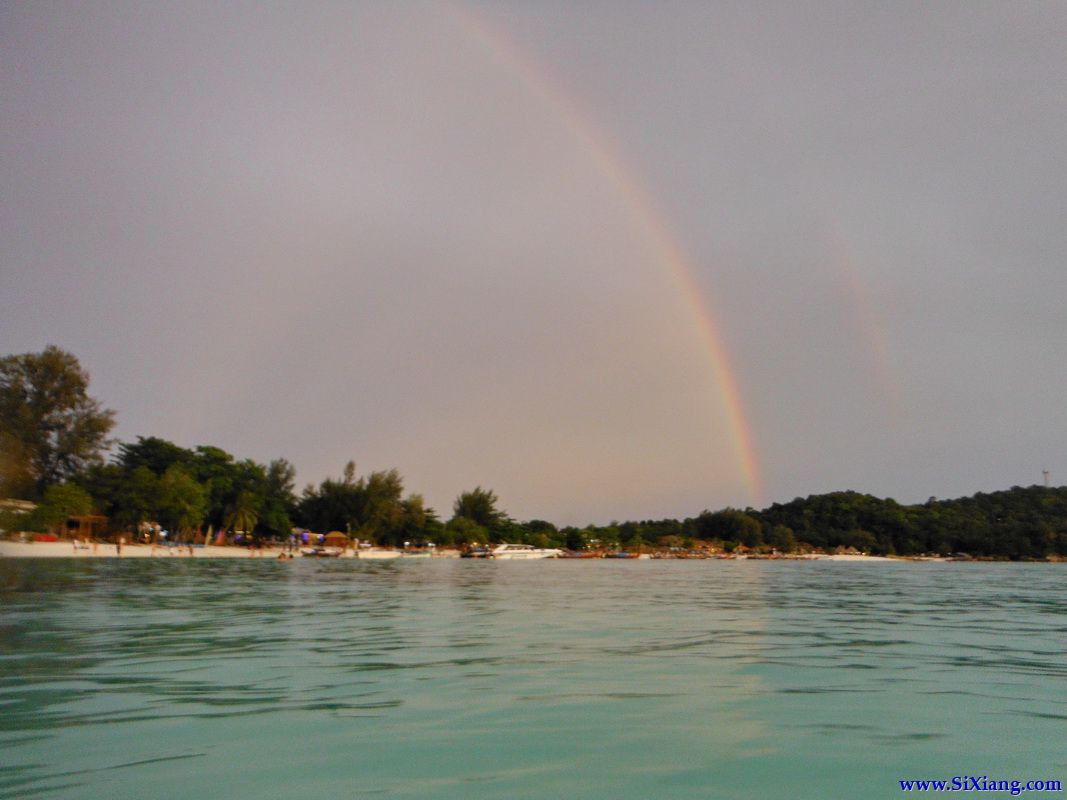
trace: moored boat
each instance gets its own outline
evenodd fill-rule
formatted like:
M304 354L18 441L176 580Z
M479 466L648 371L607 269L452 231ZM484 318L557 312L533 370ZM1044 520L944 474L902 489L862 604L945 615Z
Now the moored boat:
M505 543L499 545L492 550L490 557L494 559L509 560L520 560L537 559L558 558L563 551L553 548L539 548L526 544L513 544Z
M344 552L341 548L325 547L315 547L301 550L301 555L307 557L340 557Z

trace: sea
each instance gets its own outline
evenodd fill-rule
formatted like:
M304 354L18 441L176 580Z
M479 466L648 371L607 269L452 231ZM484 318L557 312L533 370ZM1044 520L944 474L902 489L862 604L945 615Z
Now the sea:
M958 780L959 796L991 796L1012 781L1067 781L1067 567L1058 564L784 561L511 561L420 559L390 561L148 559L7 559L0 561L0 798L257 798L406 798L449 799L896 798L924 792L903 789L902 780Z

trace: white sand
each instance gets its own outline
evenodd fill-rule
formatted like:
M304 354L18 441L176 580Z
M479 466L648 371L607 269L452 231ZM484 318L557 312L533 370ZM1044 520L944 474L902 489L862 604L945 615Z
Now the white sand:
M121 556L118 556L114 543L98 543L94 548L92 544L75 550L71 542L26 542L0 541L0 558L40 557L51 558L116 558L161 558L166 559L190 557L186 548L158 546L154 549L149 545L133 544L123 544ZM277 559L283 549L266 547L260 551L252 551L242 547L210 545L206 547L195 547L193 558L268 558ZM877 556L853 555L812 554L802 560L824 560L848 562L883 563L895 563L901 560ZM435 557L459 557L458 551L440 550ZM355 554L351 550L344 553L342 557L351 559ZM374 558L377 553L372 552L363 557ZM386 551L389 556L395 557L395 551Z
M150 545L134 544L124 544L120 557L114 543L98 543L94 548L92 544L75 549L72 542L17 542L0 540L0 558L117 558L190 558L188 548L157 546L154 550ZM241 547L209 545L205 547L194 547L194 558L253 558L276 559L285 550L275 547L266 547L260 551ZM459 558L459 551L443 549L435 553L435 558L448 557ZM368 555L365 550L361 556L367 558L381 557L382 550L374 549ZM348 549L341 558L355 558L355 552ZM397 551L383 551L390 557L399 557Z
M0 541L0 557L92 558L97 557L114 558L119 556L113 543L98 543L94 548L91 543L85 548L75 549L71 542L38 542L26 543L7 541ZM273 548L265 548L261 551L250 551L246 548L210 545L206 547L195 547L193 558L248 558L252 557L277 558L281 550ZM123 544L121 558L189 558L188 550L185 548L157 546L153 555L153 549L150 545Z

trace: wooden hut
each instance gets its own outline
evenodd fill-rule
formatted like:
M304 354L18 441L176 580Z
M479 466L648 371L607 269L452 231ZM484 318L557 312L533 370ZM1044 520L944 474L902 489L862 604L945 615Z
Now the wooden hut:
M346 550L352 546L351 539L343 532L334 530L329 532L325 535L323 543L325 547L338 548Z

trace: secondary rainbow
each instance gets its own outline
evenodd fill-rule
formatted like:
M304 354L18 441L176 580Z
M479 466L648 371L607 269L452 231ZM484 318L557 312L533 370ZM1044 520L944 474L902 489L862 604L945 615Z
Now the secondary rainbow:
M692 263L667 221L637 180L616 147L598 124L578 107L570 95L552 80L547 70L526 54L503 29L462 3L447 3L453 16L469 34L492 54L497 61L507 65L549 108L553 109L595 164L599 172L612 183L625 200L638 228L653 247L659 262L664 266L684 298L708 356L729 424L733 446L751 502L758 505L764 498L760 467L751 427L748 421L737 379L711 310L695 278Z
M864 345L865 365L872 377L879 396L884 417L894 421L903 431L907 414L901 388L904 384L894 368L884 323L872 298L872 291L860 268L861 260L840 229L829 221L825 225L825 245L829 262L834 268L840 281L848 293L848 307L852 312L859 339Z

